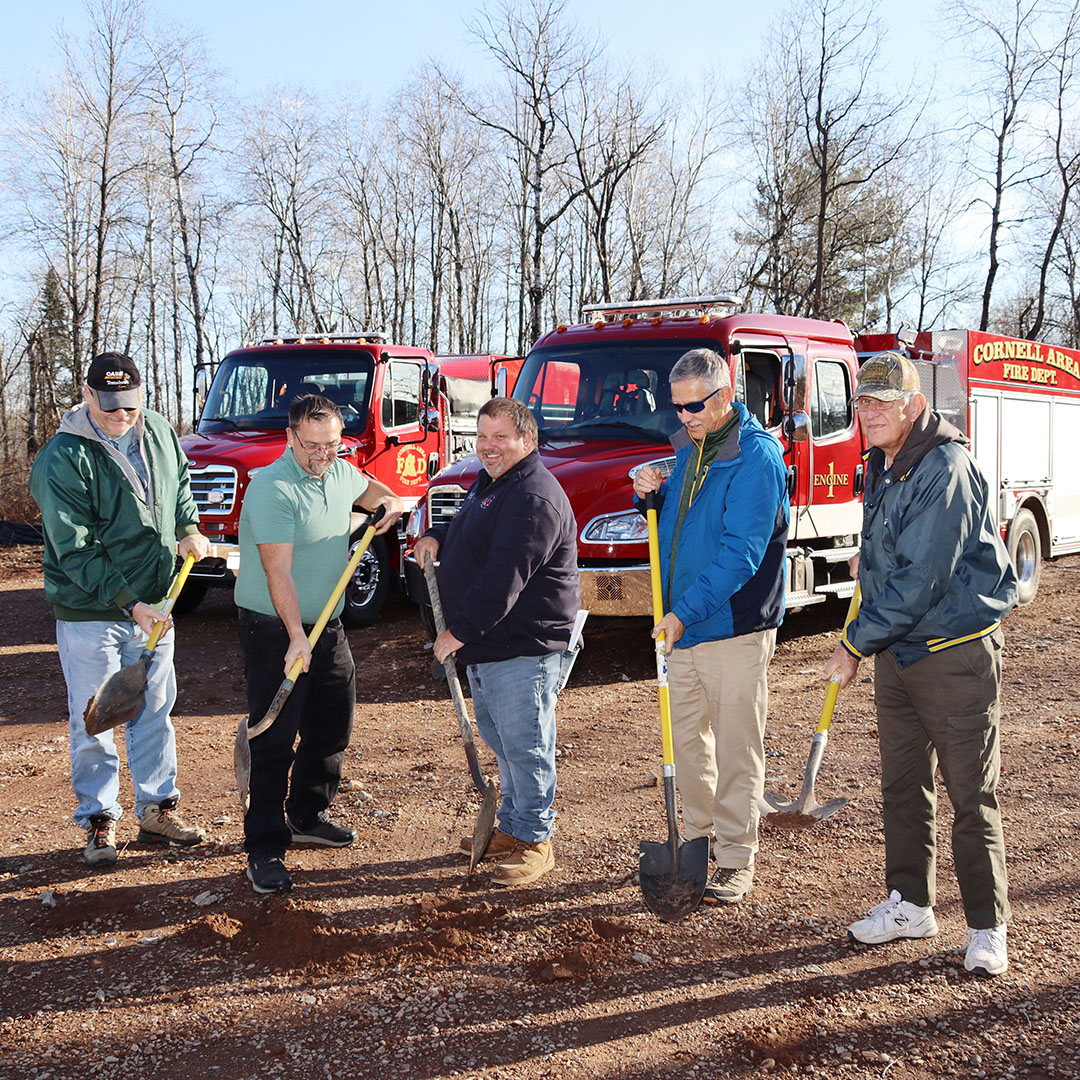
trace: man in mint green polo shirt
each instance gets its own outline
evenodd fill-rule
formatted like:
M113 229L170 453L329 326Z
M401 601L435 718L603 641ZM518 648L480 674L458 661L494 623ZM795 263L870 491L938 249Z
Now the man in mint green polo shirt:
M354 662L340 619L341 599L313 649L307 637L347 563L352 507L356 504L369 511L386 508L377 533L392 529L402 512L402 503L385 485L367 477L339 457L343 419L336 405L319 395L304 395L291 401L287 445L281 457L254 476L245 497L239 527L241 563L234 596L239 609L238 629L246 677L249 722L257 722L266 713L284 675L299 657L304 671L273 726L251 741L250 804L245 819L245 849L248 854L248 876L256 892L271 893L291 890L292 882L283 860L289 842L341 847L353 843L356 833L335 823L327 813L340 781L343 756L350 739L355 701Z

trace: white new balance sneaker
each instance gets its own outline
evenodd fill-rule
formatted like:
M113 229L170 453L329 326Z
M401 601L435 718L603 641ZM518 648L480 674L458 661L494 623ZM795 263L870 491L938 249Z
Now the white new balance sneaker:
M966 951L964 966L967 971L986 976L994 976L1004 973L1008 968L1006 937L1006 924L1001 924L991 928L978 930L969 928L965 937Z
M921 907L905 901L897 890L892 890L888 900L872 908L867 917L849 925L848 935L852 940L866 944L879 944L901 939L921 939L938 935L938 928L932 907Z

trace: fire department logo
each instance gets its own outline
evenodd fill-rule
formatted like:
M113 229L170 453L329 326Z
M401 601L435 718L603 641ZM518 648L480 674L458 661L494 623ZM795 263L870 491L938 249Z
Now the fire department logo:
M426 457L424 451L416 446L403 446L398 449L397 458L397 471L400 482L407 485L418 485L424 483L426 479Z

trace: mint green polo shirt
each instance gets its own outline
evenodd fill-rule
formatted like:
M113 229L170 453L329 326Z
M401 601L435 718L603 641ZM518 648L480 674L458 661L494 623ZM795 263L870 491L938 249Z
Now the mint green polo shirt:
M267 615L276 615L258 550L259 543L289 543L293 545L292 575L298 594L302 621L307 624L315 623L347 564L352 507L363 495L369 483L366 477L339 457L322 477L312 476L301 467L288 446L280 457L253 477L244 498L239 525L240 565L235 591L236 605ZM338 617L345 602L342 596L330 617Z

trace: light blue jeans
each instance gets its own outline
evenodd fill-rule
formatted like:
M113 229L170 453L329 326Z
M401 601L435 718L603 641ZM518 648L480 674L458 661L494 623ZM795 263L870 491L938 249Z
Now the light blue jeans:
M498 813L499 828L517 839L533 844L551 839L556 815L553 804L556 786L556 702L573 662L573 653L555 652L540 656L524 656L502 661L468 665L467 670L477 724L482 738L495 753L499 769L501 801Z
M147 644L147 635L132 621L68 621L56 622L58 651L67 686L72 784L78 803L74 816L75 825L88 827L91 816L104 815L118 820L123 812L119 802L119 758L112 728L95 737L86 733L84 710L107 676L136 661ZM147 676L145 706L138 716L124 726L128 767L134 783L136 815L140 820L147 806L178 797L175 734L170 715L177 694L173 663L174 633L171 629L162 636L154 651Z

